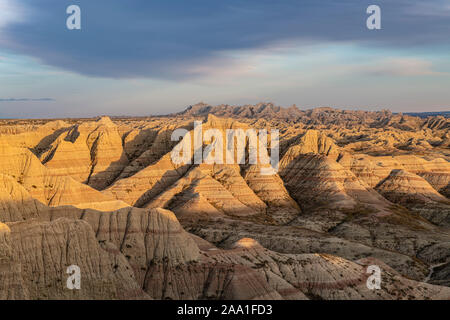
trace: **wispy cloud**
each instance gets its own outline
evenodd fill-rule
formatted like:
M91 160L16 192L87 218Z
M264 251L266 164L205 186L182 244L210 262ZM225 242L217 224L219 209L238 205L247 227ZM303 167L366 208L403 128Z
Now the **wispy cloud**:
M416 58L389 58L377 62L374 64L357 67L361 73L372 75L383 76L421 76L442 75L447 73L439 72L433 70L433 66L432 62L424 59Z
M34 102L51 101L55 101L55 99L51 98L0 98L0 102Z
M443 17L450 17L450 3L446 0L437 0L433 1L425 1L412 4L406 11L406 13L417 16Z
M13 22L17 22L21 20L22 13L22 9L15 3L11 0L0 0L0 28L1 28Z

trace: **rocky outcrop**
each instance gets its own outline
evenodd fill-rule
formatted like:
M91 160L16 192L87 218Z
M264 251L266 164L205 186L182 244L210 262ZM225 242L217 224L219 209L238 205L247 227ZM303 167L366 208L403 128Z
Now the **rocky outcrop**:
M248 185L253 191L267 206L267 214L277 222L282 224L290 222L298 216L301 211L299 205L294 201L285 187L283 181L278 174L266 175L261 174L262 166L260 165L252 165L246 169L244 178Z
M32 198L28 191L15 181L12 177L0 174L0 221L5 222L27 220L38 216L39 209L44 206L43 204Z
M100 190L105 188L112 183L128 163L128 159L122 145L122 139L115 124L107 117L103 117L95 122L86 122L75 127L64 136L60 136L41 157L42 160L48 168L60 175L69 176L80 182L84 182L96 189Z
M450 166L449 162L439 158L429 161L414 155L373 157L365 155L351 155L347 153L342 157L338 161L342 166L350 170L359 178L368 184L369 186L374 187L383 180L388 177L392 170L404 170L418 175L422 177L432 185L434 189L446 196L448 195L447 191L450 180Z
M359 181L354 174L326 156L315 154L299 154L295 157L292 153L287 153L280 162L280 175L284 181L286 186L290 193L297 202L306 208L310 208L320 206L335 208L353 208L359 203L357 202L375 205L381 208L387 206L388 202L372 189L363 182Z
M273 119L273 118L289 120L290 119L295 119L305 114L304 112L299 110L297 107L293 106L290 108L285 108L276 106L271 103L263 103L253 106L249 105L243 106L233 106L225 105L213 106L203 103L199 103L189 107L184 111L176 114L180 116L205 116L211 114L221 117L226 118L230 117L235 118L260 118Z
M244 299L281 298L275 289L270 287L263 276L249 268L228 263L218 264L214 260L202 255L194 240L180 226L173 213L163 210L124 209L113 213L103 213L96 211L61 207L42 209L38 219L0 224L0 286L3 299L145 299L153 297L159 299L240 298ZM66 284L67 268L73 264L80 268L82 278L80 290L69 290Z
M195 105L190 106L184 111L174 115L184 117L195 117L213 115L225 118L254 119L265 119L270 120L274 119L292 122L301 122L309 125L314 124L333 124L346 126L365 123L387 123L393 116L390 111L373 112L342 110L324 107L307 110L300 110L296 105L286 108L277 106L272 103L260 103L256 105L233 106L225 105L212 106L204 103L199 103Z
M177 125L171 125L160 128L147 129L143 130L139 129L135 129L128 134L125 138L124 145L124 149L130 162L123 170L117 178L118 180L130 177L146 167L154 164L162 157L166 154L169 153L176 144L176 142L171 140L172 133L175 129L182 128L186 125L184 124Z
M450 226L450 200L445 197L436 191L426 180L419 176L403 170L392 170L389 176L377 185L376 190L386 198L393 202L400 204L417 212L428 220L436 224L446 226Z
M73 125L61 120L54 121L49 121L40 125L18 125L0 126L0 138L2 136L7 137L8 142L12 145L18 147L31 149L36 155L38 155L49 147L50 144L62 134L70 129Z
M283 157L285 162L291 162L294 158L300 154L306 154L310 153L317 154L322 154L330 157L331 159L336 160L340 152L339 147L335 144L333 140L322 133L316 130L308 130L299 140L299 141L289 148L286 152Z
M390 201L403 204L407 204L413 202L426 203L431 201L433 202L450 203L450 201L436 191L426 180L419 176L403 170L392 170L389 176L378 184L375 189Z
M252 239L242 239L233 245L234 250L215 253L216 259L233 259L237 263L250 266L264 273L270 284L279 288L279 292L291 296L295 293L304 295L309 298L318 299L381 299L404 298L408 296L413 299L422 299L426 297L433 299L441 299L449 297L450 289L421 283L405 279L384 264L373 259L369 263L362 261L358 264L335 256L323 254L284 255L265 249ZM383 278L381 290L369 290L367 284L367 280L370 275L367 270L367 265L377 265L381 267Z
M39 222L31 220L7 224L10 230L4 242L0 243L0 248L5 246L9 241L10 255L3 259L3 264L10 264L11 272L0 280L0 293L8 295L2 298L14 298L37 299L142 299L149 298L137 284L130 266L124 257L114 252L103 249L98 242L93 231L87 223L79 220L58 219L51 222ZM77 265L81 271L81 290L70 290L67 286L67 268L72 265Z
M190 165L177 165L172 162L170 154L165 154L158 162L143 169L134 175L130 177L118 180L103 192L105 194L134 206L140 207L146 204L157 195L163 192L171 185L185 174L190 167Z
M0 299L442 299L449 298L449 216L450 156L448 152L448 121L441 117L422 118L387 112L348 111L324 108L303 111L295 107L284 109L271 104L238 107L198 105L175 117L126 118L74 119L53 122L45 120L0 120ZM204 120L203 130L214 129L224 135L228 129L279 129L281 160L278 173L263 175L269 165L249 164L249 145L245 145L246 159L242 164L174 164L171 155L177 141L171 141L171 133L178 128L187 129L192 137L193 120ZM382 289L373 291L366 287L368 265L378 265L382 271ZM69 265L79 265L82 273L81 290L68 290L66 283ZM214 139L202 142L204 148L218 145Z
M177 212L177 207L185 203L190 199L194 197L200 197L209 203L208 207L213 206L218 211L231 216L253 215L265 209L265 205L251 190L245 183L241 176L236 173L233 169L229 168L228 172L234 175L234 179L238 181L245 188L237 189L232 189L228 179L224 180L223 174L225 174L226 166L219 170L215 170L216 175L228 184L229 190L217 180L213 178L210 174L211 167L207 165L202 165L189 171L186 176L180 179L165 191L159 195L146 206L151 207L166 207Z
M86 206L86 203L95 202L104 202L109 208L114 207L114 208L123 207L124 203L114 202L114 198L106 196L90 187L79 182L70 177L56 175L42 164L32 152L26 149L12 146L4 140L0 139L0 174L8 176L15 180L19 184L34 198L45 204L52 206L65 205L75 205Z

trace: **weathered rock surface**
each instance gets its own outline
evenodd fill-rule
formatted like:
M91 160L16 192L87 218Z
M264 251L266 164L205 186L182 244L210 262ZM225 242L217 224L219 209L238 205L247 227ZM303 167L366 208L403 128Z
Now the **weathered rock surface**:
M338 161L341 165L355 173L357 177L366 182L369 186L374 187L384 179L388 177L392 170L404 170L419 175L429 182L436 190L444 195L448 195L446 191L450 182L450 167L448 161L439 158L429 161L414 155L373 157L365 155L354 155L346 154Z
M104 202L108 209L124 207L124 203L114 202L115 199L107 196L92 188L75 180L71 177L56 175L42 164L32 152L24 148L14 147L5 141L5 139L0 139L0 173L13 179L27 190L31 196L43 203L51 206L66 205L70 204L84 206L88 203Z
M103 117L95 122L87 122L75 127L64 136L60 136L41 157L46 166L60 175L69 176L73 177L77 181L84 182L96 189L102 190L112 183L128 163L128 159L122 145L122 139L115 124L107 117Z
M265 209L265 205L247 186L241 176L236 173L233 169L229 169L229 173L233 175L235 180L238 180L241 185L241 190L235 189L229 190L217 180L213 178L208 165L202 165L191 170L183 177L149 203L147 207L165 207L170 208L176 212L178 206L182 205L195 196L205 200L212 206L224 214L238 216L255 214ZM226 167L221 170L216 171L216 175L223 179L224 171ZM225 179L224 182L228 184L231 180ZM232 186L228 185L229 189Z
M294 145L289 148L284 155L284 161L291 161L300 154L306 154L310 153L317 154L322 154L328 156L334 160L336 160L340 153L339 147L335 144L333 140L322 133L316 130L308 130L299 140L298 142L294 142Z
M436 224L446 226L450 226L450 200L439 193L424 179L421 177L403 170L392 170L391 174L377 185L376 190L386 198L393 202L400 204L417 212L428 220Z
M15 281L12 292L13 296L20 292L22 298L33 299L138 299L149 298L136 283L132 270L124 257L113 252L102 249L91 227L85 222L78 220L70 220L61 218L50 222L39 222L31 220L21 222L7 223L10 230L5 240L0 246L10 245L10 255L4 258L3 263L10 264L12 274L3 276L0 280L0 286L2 294L10 295L10 281ZM77 265L81 270L82 281L80 290L71 290L67 288L67 268L72 265Z
M280 175L284 181L287 188L290 193L298 203L306 209L312 207L323 206L335 208L353 208L359 203L371 204L381 208L390 204L365 183L360 181L351 171L347 170L338 163L330 159L323 155L313 154L295 154L288 152L283 158L280 163Z
M265 103L241 107L197 105L180 114L166 117L131 118L69 119L62 121L30 120L0 120L0 299L445 299L449 299L450 225L450 148L449 119L440 116L423 118L384 111L378 112L349 111L324 108L301 110L294 106L287 109ZM202 130L215 129L223 135L230 129L279 129L281 160L278 173L271 175L261 173L270 166L250 163L247 154L242 164L174 164L170 154L178 142L170 140L173 130L184 128L193 136L193 121L204 121ZM82 290L67 290L67 266L77 264L82 270ZM373 291L366 287L368 265L378 265L382 270L382 289ZM221 145L215 139L203 142L203 148ZM250 140L247 135L244 151L248 153Z

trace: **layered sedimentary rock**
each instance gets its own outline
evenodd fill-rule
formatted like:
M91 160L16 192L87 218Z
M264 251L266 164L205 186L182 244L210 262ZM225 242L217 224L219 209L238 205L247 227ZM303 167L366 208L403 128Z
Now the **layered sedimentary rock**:
M39 208L43 205L38 201L32 198L28 191L19 184L11 177L6 175L0 174L0 221L5 222L26 220L38 216Z
M289 148L284 155L284 161L290 161L300 154L309 154L307 153L322 154L328 156L334 160L336 160L339 155L340 151L339 147L335 144L333 140L322 133L316 130L308 130L298 141L293 143L295 144Z
M386 198L393 202L398 203L409 208L414 209L427 219L436 224L450 226L450 200L439 193L423 178L412 173L402 170L392 170L389 176L377 185L376 190Z
M148 166L156 163L161 157L170 152L176 143L176 141L172 141L171 138L172 132L176 129L181 128L183 124L177 125L170 125L162 128L149 130L149 129L143 131L135 129L126 136L124 143L124 148L130 161L130 162L123 170L117 178L118 180L130 177Z
M388 111L375 112L340 110L325 107L306 110L301 110L295 105L288 108L277 106L272 103L260 103L256 105L233 106L227 105L212 106L204 103L200 103L189 107L184 111L173 116L192 117L204 116L212 114L223 118L256 119L274 119L292 122L299 122L307 124L341 124L348 125L363 124L380 123L387 122L394 117L392 113Z
M224 214L238 216L255 214L265 209L265 204L255 196L251 190L246 185L242 178L235 174L236 179L242 179L241 183L245 188L246 194L236 190L229 190L210 175L211 167L202 165L202 166L194 168L165 191L152 200L147 206L150 207L166 207L170 208L176 212L178 206L182 206L190 199L194 197L202 197L199 199L204 199L212 206ZM222 178L223 171L217 171L216 174ZM233 174L233 168L229 170ZM226 168L221 169L226 171Z
M61 120L57 120L55 121L49 121L41 125L26 125L22 126L18 125L1 126L0 132L0 136L7 136L9 144L19 147L32 149L37 155L48 148L50 144L62 134L70 129L73 125Z
M22 222L12 222L0 225L0 286L3 298L46 299L126 299L169 298L174 299L223 298L240 297L244 299L255 298L281 298L279 294L267 284L263 276L249 268L228 263L218 264L213 260L203 256L195 242L181 227L172 213L164 210L123 209L114 213L101 213L97 211L62 207L58 208L43 208L39 212L39 218ZM75 265L80 268L82 279L80 290L70 290L67 286L67 267ZM238 287L229 284L240 283Z
M141 207L148 203L152 198L161 193L186 173L190 166L191 165L177 165L172 162L170 154L166 154L156 163L147 167L130 177L118 180L103 192L104 194L109 195L119 200L121 200L131 205Z
M245 170L245 180L248 185L253 191L267 206L267 214L280 223L288 223L297 217L301 210L298 204L291 197L285 187L283 181L278 174L267 175L261 174L262 166L260 165L252 165Z
M45 204L52 206L65 205L84 205L91 202L104 202L110 208L124 207L126 204L118 202L114 199L103 194L86 185L76 181L71 177L56 175L50 170L44 166L32 152L24 148L14 147L4 140L6 139L0 139L0 173L8 176L12 178L26 189L30 194L34 198Z
M23 294L22 298L35 299L144 299L148 297L136 283L132 270L124 257L111 250L103 249L97 240L93 231L87 223L79 220L58 219L51 222L39 222L31 220L22 222L9 223L10 234L8 236L11 249L10 263L15 265L14 269L18 271L20 290ZM82 279L82 290L70 290L67 286L67 268L72 265L80 267ZM10 279L2 277L0 285L2 293L8 293L10 289L8 283ZM3 242L0 246L6 245Z
M449 120L443 117L422 118L387 112L346 111L329 108L302 110L295 107L286 109L267 104L240 107L197 105L174 117L70 119L64 121L28 120L0 121L0 298L6 299L312 299L449 299L450 225L449 187L450 183ZM210 128L225 136L228 129L279 129L281 160L278 173L266 175L270 165L250 163L250 136L245 137L243 162L238 164L174 163L171 154L178 142L171 139L172 131L185 128L193 138L193 121L203 121L203 134ZM366 285L368 265L378 265L382 270L381 290L371 291ZM67 268L78 264L82 273L81 291L67 289ZM203 140L203 149L220 145L215 139ZM258 160L273 151L258 148Z
M353 155L347 154L338 160L344 167L354 172L357 177L364 181L372 187L374 187L389 175L392 170L405 170L409 172L414 173L426 179L432 185L434 189L448 197L448 186L450 182L450 167L448 162L439 158L429 161L413 155L407 155L387 157L373 157L365 155Z
M310 206L324 205L329 207L342 208L353 208L359 203L367 203L382 208L389 204L379 195L365 183L360 181L353 173L340 165L335 160L342 157L341 152L331 139L315 130L309 130L300 138L298 143L294 143L285 153L280 162L280 174L286 186L296 201L306 208Z
M280 292L292 294L296 290L311 298L332 299L379 299L400 298L408 296L412 299L422 299L426 297L437 299L444 299L448 297L450 289L416 282L402 278L399 274L390 268L374 259L358 261L358 264L335 256L323 254L285 255L269 251L250 239L242 239L232 246L241 254L236 254L239 263L263 270L270 283L285 285ZM378 265L383 268L384 284L380 290L375 291L368 288L367 281L369 274L367 270L367 265ZM287 284L291 285L290 289Z
M193 238L183 231L171 212L157 211L147 213L139 209L127 212L122 210L113 215L101 214L95 212L83 213L81 221L57 217L68 214L52 209L51 222L32 221L11 223L7 226L3 225L0 231L3 250L9 243L9 252L2 252L2 260L9 264L17 264L20 271L16 274L12 270L6 273L0 284L3 292L9 292L4 298L64 298L68 299L87 298L169 298L178 299L213 298L246 299L252 298L289 299L321 298L326 299L389 299L410 296L417 299L426 298L448 298L450 289L406 280L388 268L383 271L384 285L381 291L371 291L366 287L367 273L366 268L341 258L329 255L284 255L267 250L251 239L242 239L233 245L231 250L218 250L211 246L200 250ZM67 265L78 265L83 275L82 290L68 290L64 282Z
M322 206L338 208L354 208L359 202L376 205L380 207L386 206L388 202L372 189L363 182L359 181L351 171L347 170L338 163L322 155L314 154L298 154L295 156L288 152L281 161L280 166L280 174L284 181L287 188L296 201L306 208L313 206Z
M95 122L87 122L75 127L69 132L65 136L61 135L41 157L41 158L48 168L60 175L70 176L80 182L84 182L96 189L104 189L114 181L128 163L128 159L122 145L122 139L118 132L117 127L108 117L103 117Z
M376 190L393 202L406 204L409 202L420 202L425 203L430 201L435 202L440 202L445 203L450 201L440 194L423 178L415 174L402 170L392 170L389 176L383 180L376 186Z
M22 300L28 298L29 296L28 292L23 282L20 262L13 255L11 244L11 229L5 224L0 221L0 289L0 299L4 300L6 299L11 300L18 299Z
M240 167L237 165L213 165L211 170L211 174L214 179L219 182L238 200L243 204L248 207L252 209L257 213L261 213L266 211L267 207L263 200L258 197L240 174Z

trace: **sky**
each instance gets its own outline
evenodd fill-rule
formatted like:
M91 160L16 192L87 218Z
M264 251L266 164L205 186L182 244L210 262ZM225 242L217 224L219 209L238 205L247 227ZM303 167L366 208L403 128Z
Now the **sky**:
M295 104L302 109L327 106L345 109L374 110L389 109L395 112L450 111L450 0L370 0L302 0L188 0L0 0L0 118L37 118L88 117L107 114L137 116L165 114L181 111L188 106L199 102L238 105L270 102L287 107ZM381 10L381 30L369 30L366 26L367 6L377 4ZM66 8L77 4L81 10L81 30L68 30Z

